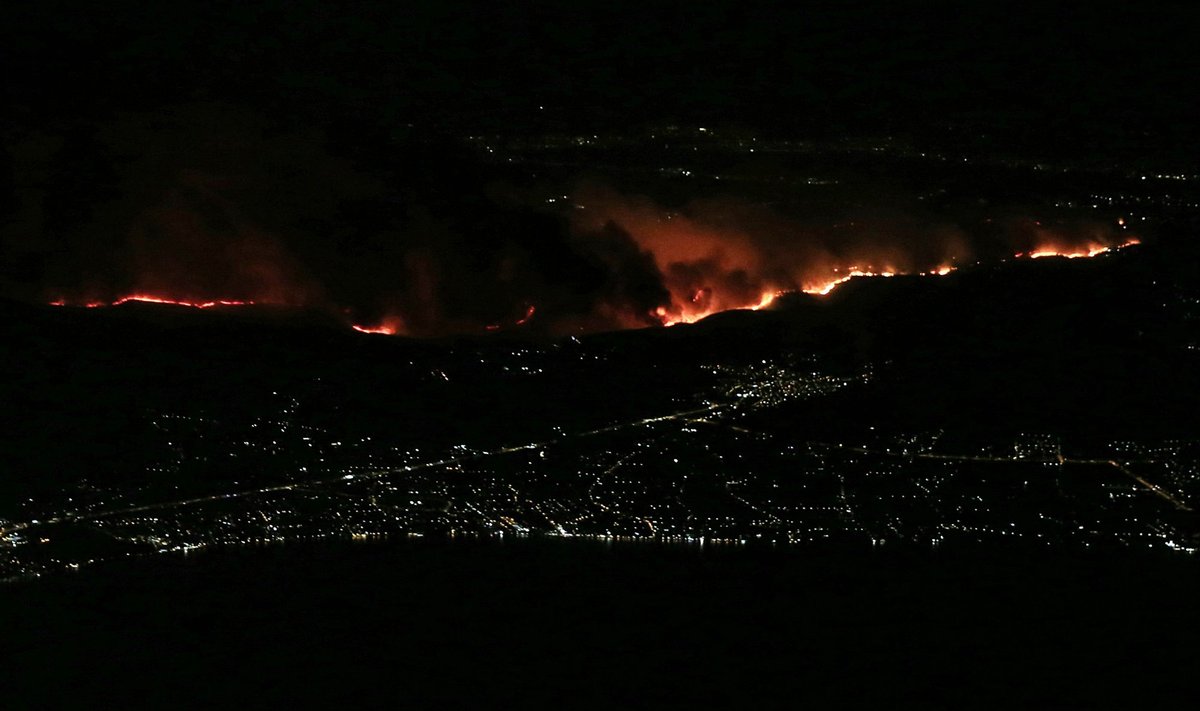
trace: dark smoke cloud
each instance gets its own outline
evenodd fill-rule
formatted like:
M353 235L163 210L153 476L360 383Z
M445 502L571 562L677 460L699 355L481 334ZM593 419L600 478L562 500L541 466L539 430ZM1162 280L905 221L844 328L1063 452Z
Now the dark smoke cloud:
M226 107L190 106L156 114L123 116L103 124L70 127L60 133L30 134L9 142L5 149L18 177L12 193L15 206L2 228L5 255L34 267L6 276L28 288L78 297L103 298L138 289L166 290L178 296L253 296L274 302L304 304L320 299L319 288L290 249L290 233L305 222L326 215L348 196L372 191L371 181L322 150L316 136L300 132L278 133L255 115Z
M104 124L10 137L4 151L14 179L6 192L8 207L0 232L6 293L30 300L111 301L135 293L182 300L247 300L328 310L354 323L402 325L403 331L422 335L481 330L490 325L508 326L526 318L531 305L539 314L528 327L589 330L647 324L654 307L668 299L652 259L618 228L604 227L584 237L570 235L564 219L504 198L505 187L492 185L475 156L446 143L404 145L364 166L330 149L321 133L267 121L256 114L225 106L191 105L152 115L123 115Z

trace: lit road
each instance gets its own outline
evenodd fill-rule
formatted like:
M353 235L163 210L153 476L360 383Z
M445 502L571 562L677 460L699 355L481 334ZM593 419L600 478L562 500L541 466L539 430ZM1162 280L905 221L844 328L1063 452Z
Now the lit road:
M1191 508L1176 498L1168 492L1157 486L1131 471L1124 466L1113 460L1108 460L1107 463L1134 480L1149 490L1162 498L1171 504L1176 508L1183 511L1192 512Z

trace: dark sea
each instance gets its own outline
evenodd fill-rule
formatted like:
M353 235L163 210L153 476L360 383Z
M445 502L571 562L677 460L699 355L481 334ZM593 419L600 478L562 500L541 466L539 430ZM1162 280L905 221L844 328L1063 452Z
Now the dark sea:
M725 547L544 539L502 540L404 539L365 544L329 543L222 549L117 562L0 586L0 708L251 708L301 705L308 708L852 707L1055 708L1188 706L1197 698L1200 560L1083 553L1069 555L881 550L858 552L743 546Z

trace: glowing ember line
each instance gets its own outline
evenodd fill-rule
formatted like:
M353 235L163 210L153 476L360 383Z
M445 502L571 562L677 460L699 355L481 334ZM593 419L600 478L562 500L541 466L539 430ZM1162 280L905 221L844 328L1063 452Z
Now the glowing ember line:
M957 268L947 263L921 272L903 272L890 267L878 270L873 265L860 263L847 269L832 268L828 281L809 281L797 290L774 288L762 291L757 302L739 304L739 300L730 301L728 295L717 295L711 286L691 287L686 294L677 294L670 304L660 306L650 315L666 326L694 323L720 311L743 309L756 311L769 307L782 295L798 291L806 294L821 296L829 294L841 285L857 278L887 278L904 274L928 277L949 275ZM245 306L271 302L225 299L198 301L183 300L143 293L132 293L110 301L76 302L72 304L60 297L49 303L55 307L73 306L91 308L118 306L129 303L144 303L200 309ZM1094 257L1140 244L1140 239L1132 237L1117 245L1107 245L1095 242L1081 246L1061 247L1043 242L1030 251L1017 253L1015 257L1036 259L1056 256L1070 259ZM360 333L379 335L395 335L406 332L405 323L399 317L389 316L376 325L346 324ZM510 323L513 327L525 325L533 318L538 309L527 301L524 314ZM485 325L487 331L499 331L507 326L500 324Z
M516 325L523 325L529 321L533 316L535 314L536 310L535 306L529 305L524 316L516 321Z
M1140 240L1136 238L1132 238L1118 245L1110 246L1096 244L1090 245L1084 250L1077 249L1069 251L1059 249L1052 246L1041 246L1027 253L1018 253L1014 256L1019 258L1024 257L1033 258L1060 257L1069 259L1084 258L1089 258L1140 244Z
M673 326L681 323L690 324L722 311L743 309L756 311L767 307L773 303L778 297L790 292L786 290L773 290L763 292L758 302L733 309L706 309L692 313L685 313L678 316L671 316L665 307L658 307L654 313L664 326ZM692 299L693 303L710 290L705 289L697 292L697 296Z
M402 319L394 315L388 315L383 318L375 325L350 324L353 329L362 333L377 335L386 335L393 336L401 333L404 329L404 323Z
M351 327L355 330L363 333L383 335L396 335L397 331L396 329L390 326L384 325L376 327L369 327L351 324Z
M838 286L850 280L854 275L850 275L829 282L824 285L807 287L802 289L803 293L818 295L826 295Z
M256 302L248 300L218 300L198 302L178 300L148 295L136 294L122 297L110 302L89 302L82 304L86 308L93 308L117 306L132 302L139 303L147 303L203 309L218 307L230 307L254 305ZM68 306L67 302L60 299L49 303L55 306Z
M1040 250L1029 253L1028 258L1062 257L1067 259L1084 258L1090 258L1111 250L1107 247L1090 248L1088 251L1065 252L1061 252L1054 250Z
M907 273L890 269L875 271L869 267L865 269L856 266L850 268L845 274L836 278L802 287L800 291L807 294L821 296L827 295L839 286L857 278L887 278ZM1086 249L1069 251L1043 246L1027 253L1017 253L1016 257L1039 258L1057 256L1070 259L1079 258L1088 258L1140 244L1140 239L1131 238L1123 243L1113 246L1096 244L1088 245ZM681 323L693 323L710 315L716 311L708 311L669 318L667 308L661 307L654 313L662 320L664 325L671 326ZM759 303L742 307L747 309L758 310L767 306L786 291L764 292ZM943 264L933 269L915 273L918 276L930 277L935 276L945 276L955 271L957 267ZM695 291L692 302L696 302L703 291Z
M527 305L524 315L512 322L512 326L522 326L529 322L536 312L536 307L533 305ZM505 326L499 323L492 323L484 326L485 330L492 332L503 330Z
M855 278L872 277L890 278L905 273L888 270L877 272L861 270L853 267L847 275L826 283L806 287L801 289L802 292L812 295L827 295L838 286ZM943 275L953 271L953 267L941 267L934 272L921 273L922 276Z

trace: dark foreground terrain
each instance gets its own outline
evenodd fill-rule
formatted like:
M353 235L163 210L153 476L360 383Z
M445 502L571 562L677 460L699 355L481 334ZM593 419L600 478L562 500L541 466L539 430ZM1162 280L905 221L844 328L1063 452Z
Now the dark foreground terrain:
M810 551L530 540L497 542L404 540L357 546L289 545L172 556L55 576L0 588L6 708L52 708L118 701L121 707L252 707L294 703L347 707L370 703L400 708L438 705L593 707L799 707L1144 707L1184 705L1193 687L1200 578L1194 559L1090 555Z

